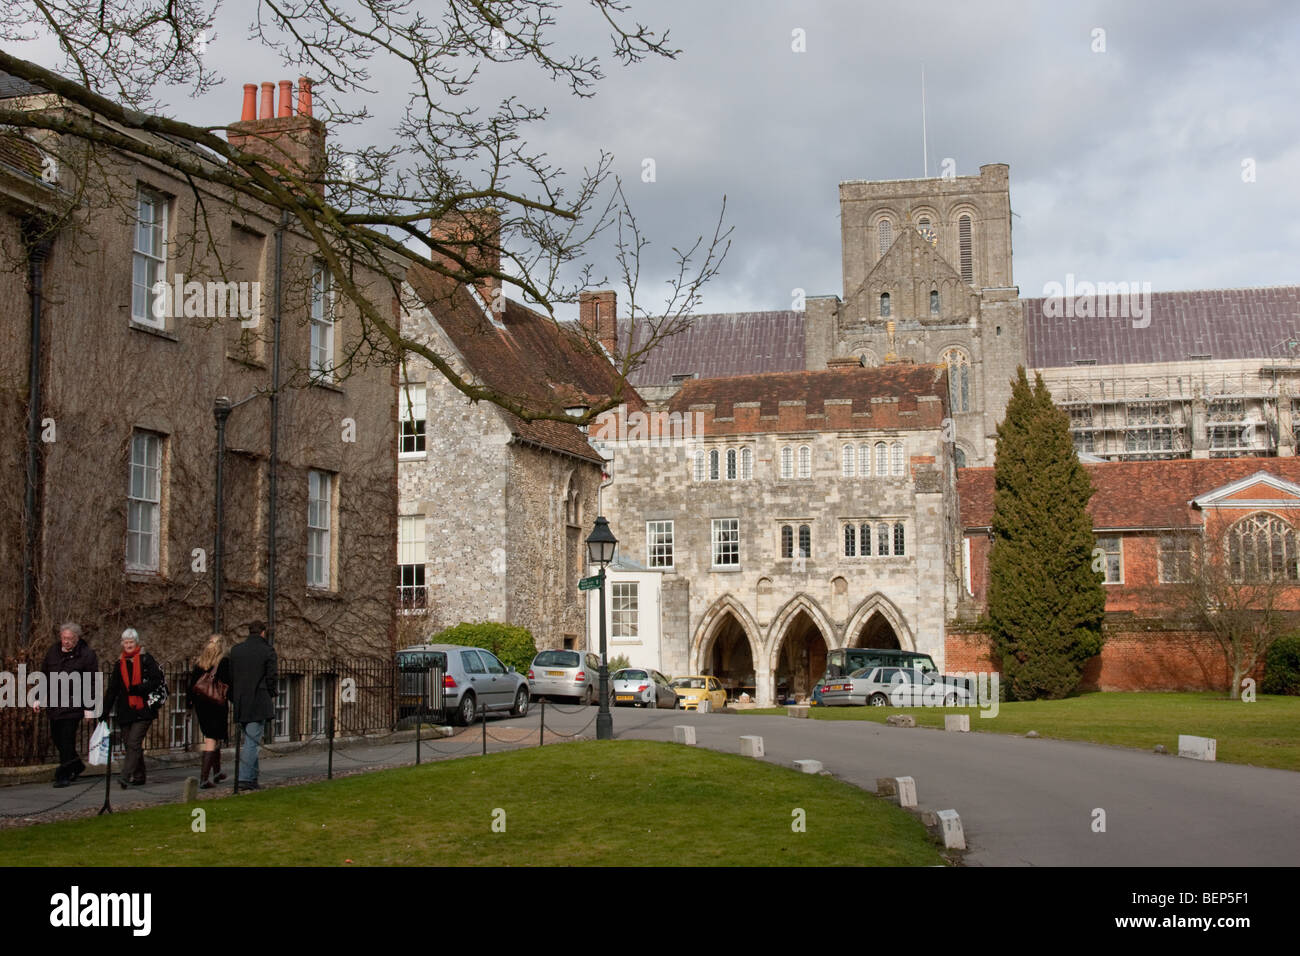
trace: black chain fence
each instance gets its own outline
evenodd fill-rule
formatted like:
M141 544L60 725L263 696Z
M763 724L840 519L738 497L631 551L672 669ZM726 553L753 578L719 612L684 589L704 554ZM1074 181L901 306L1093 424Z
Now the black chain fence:
M274 718L266 724L264 743L306 742L326 736L333 718L335 736L346 737L391 732L403 717L418 715L444 722L441 669L433 667L422 670L400 670L395 661L381 659L279 660ZM40 671L40 662L6 661L2 669L14 678L11 685L20 697L0 708L0 766L28 766L58 762L48 718L26 705L28 678ZM195 715L188 705L187 695L192 665L188 662L162 664L169 695L150 727L144 746L149 753L187 752L199 749L203 738ZM96 722L81 721L77 735L77 750L84 755ZM235 740L232 710L226 739ZM108 669L103 669L104 689L108 686Z

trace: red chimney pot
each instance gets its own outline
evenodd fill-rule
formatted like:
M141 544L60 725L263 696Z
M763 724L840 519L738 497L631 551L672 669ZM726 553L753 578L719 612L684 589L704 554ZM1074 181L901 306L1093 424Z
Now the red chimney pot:
M252 121L256 119L256 101L257 85L249 83L243 85L244 93L241 121Z
M283 80L279 82L279 105L278 116L283 117L287 117L292 115L293 100L292 91L292 82L288 80Z
M306 77L299 77L298 82L298 113L308 117L312 116L312 81Z
M274 117L274 84L271 82L263 82L261 85L261 101L259 113L259 119L269 119Z

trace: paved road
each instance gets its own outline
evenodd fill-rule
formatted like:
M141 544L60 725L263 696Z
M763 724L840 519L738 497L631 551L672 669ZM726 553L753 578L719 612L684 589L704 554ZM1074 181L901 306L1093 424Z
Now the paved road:
M693 724L699 745L738 754L741 733L763 736L767 760L788 765L795 759L815 758L837 777L873 791L877 777L910 775L916 779L920 808L959 810L969 847L967 865L1300 866L1300 773L1222 763L1208 763L1139 751L1074 742L979 733L960 734L922 728L895 728L868 721L799 720L776 716L619 711L615 732L623 738L671 740L673 724ZM1096 808L1105 810L1105 833L1091 830Z
M783 717L622 709L615 711L615 736L627 739L671 740L674 724L694 725L699 745L736 754L742 733L763 736L767 760L789 766L794 759L817 758L836 777L871 790L877 777L911 775L916 779L920 807L959 810L969 846L967 865L1060 865L1223 866L1300 865L1300 773L1192 760L1090 744L979 733L959 734L921 728L895 728L867 721L797 720ZM59 811L99 807L103 791L102 778L83 793L37 784L0 788L0 815L26 814L72 797L73 801ZM336 772L413 763L414 742L351 746L335 754ZM147 789L113 792L114 805L177 801L183 778L196 773L193 767L152 768ZM271 784L325 774L325 753L305 750L262 759L262 783ZM540 725L537 707L525 719L489 717L489 751L536 745ZM563 739L559 734L593 737L595 708L546 707L547 743ZM477 725L451 738L423 744L424 760L478 753L482 743ZM1105 832L1093 832L1094 809L1105 810Z

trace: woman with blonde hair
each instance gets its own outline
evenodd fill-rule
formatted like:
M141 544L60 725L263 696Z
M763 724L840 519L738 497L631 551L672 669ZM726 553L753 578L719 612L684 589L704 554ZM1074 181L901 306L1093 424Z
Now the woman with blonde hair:
M191 671L187 700L197 716L203 737L200 788L208 789L227 778L221 771L221 748L227 737L229 711L228 694L231 678L225 638L220 634L211 634Z

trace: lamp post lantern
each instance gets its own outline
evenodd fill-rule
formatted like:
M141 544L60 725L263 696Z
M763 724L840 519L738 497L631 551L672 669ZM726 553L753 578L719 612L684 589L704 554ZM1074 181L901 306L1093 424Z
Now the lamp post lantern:
M617 540L610 531L606 517L597 516L593 530L587 539L589 563L599 564L599 633L600 641L599 708L596 722L597 740L612 739L612 716L609 710L605 581L605 566L613 560L617 545Z

